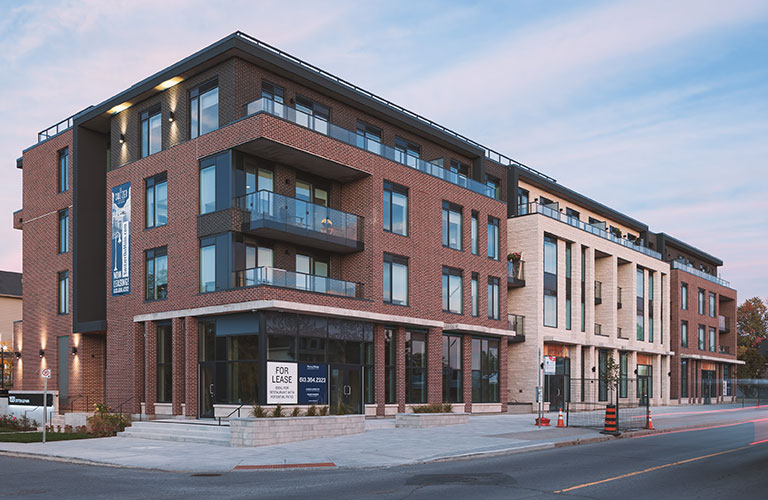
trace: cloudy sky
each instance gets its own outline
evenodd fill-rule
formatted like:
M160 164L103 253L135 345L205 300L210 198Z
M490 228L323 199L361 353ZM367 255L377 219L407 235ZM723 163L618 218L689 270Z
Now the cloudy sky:
M21 270L21 232L12 229L11 212L21 207L21 172L13 168L23 149L33 144L40 130L119 91L236 30L244 31L557 178L559 182L725 260L721 273L739 291L740 301L754 295L768 297L768 4L763 0L694 0L574 2L569 1L407 2L238 1L156 0L17 1L0 1L0 128L0 212L7 214L0 228L0 269Z

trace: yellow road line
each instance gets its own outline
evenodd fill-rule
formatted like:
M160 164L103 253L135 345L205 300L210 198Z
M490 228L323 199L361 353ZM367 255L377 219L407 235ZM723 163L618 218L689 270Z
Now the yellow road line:
M609 482L646 473L674 466L688 463L738 451L749 448L751 446L746 446L738 448L732 449L680 461L653 467L642 470L629 473L597 481L574 486L565 489L553 491L555 493L563 493L591 486Z

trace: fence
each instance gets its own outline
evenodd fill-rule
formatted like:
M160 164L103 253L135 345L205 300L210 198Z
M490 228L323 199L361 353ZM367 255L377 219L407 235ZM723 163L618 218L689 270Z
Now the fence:
M633 378L622 378L617 381L610 381L598 378L590 379L571 379L567 385L568 390L559 395L558 386L565 387L566 383L560 383L553 375L548 377L549 386L545 388L545 397L549 398L551 409L564 408L568 426L600 429L604 428L606 408L610 403L616 406L618 430L623 431L645 427L652 393L652 378L644 376Z
M743 406L758 406L768 404L768 379L734 379L735 393L731 392L735 397L735 401Z

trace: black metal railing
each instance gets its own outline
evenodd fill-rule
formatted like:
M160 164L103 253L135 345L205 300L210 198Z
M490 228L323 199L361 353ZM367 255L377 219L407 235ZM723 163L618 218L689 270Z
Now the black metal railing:
M515 283L524 284L525 280L525 261L521 260L515 261L508 261L507 270L509 280L510 279Z
M731 354L731 351L729 346L721 345L719 347L719 353L724 354Z
M622 289L621 287L617 287L617 309L621 309L622 307Z
M597 335L603 335L602 332L602 325L597 323L595 323L594 326L594 334Z
M513 314L508 314L508 329L514 331L518 335L525 335L525 316Z
M73 121L75 114L69 117L46 129L39 132L37 142L38 144L59 134L67 130L73 126Z
M339 280L326 277L290 271L268 267L257 267L233 272L234 287L239 288L253 286L267 285L339 296L354 298L363 298L363 283Z
M718 277L707 273L697 269L684 263L677 261L671 261L669 266L673 269L683 270L684 271L712 282L719 284L726 287L730 288L730 282Z
M603 304L602 303L602 282L600 281L595 281L594 284L594 301L595 305Z
M254 403L252 402L244 402L238 407L230 412L227 416L223 417L224 419L228 420L236 413L238 414L238 418L242 417L241 416L241 410L246 404L250 405ZM222 424L222 417L218 417L218 425L221 426Z
M722 315L718 317L718 321L719 331L721 333L729 333L731 330L731 319L730 317L722 316Z

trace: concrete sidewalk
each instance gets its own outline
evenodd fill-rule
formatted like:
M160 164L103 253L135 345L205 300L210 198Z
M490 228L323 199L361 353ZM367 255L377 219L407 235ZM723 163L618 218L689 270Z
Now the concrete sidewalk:
M466 457L523 452L606 438L599 430L572 427L563 429L553 427L537 429L534 424L535 415L471 415L469 424L421 429L394 428L394 420L367 420L366 433L254 448L232 448L214 445L146 440L134 438L107 438L39 443L0 443L0 453L7 454L17 453L64 460L72 460L119 466L190 472L226 472L238 467L283 466L293 464L313 464L330 463L347 468L384 467ZM768 417L768 407L742 409L732 405L656 407L652 409L654 427L659 430L720 424ZM557 417L550 414L554 426Z

